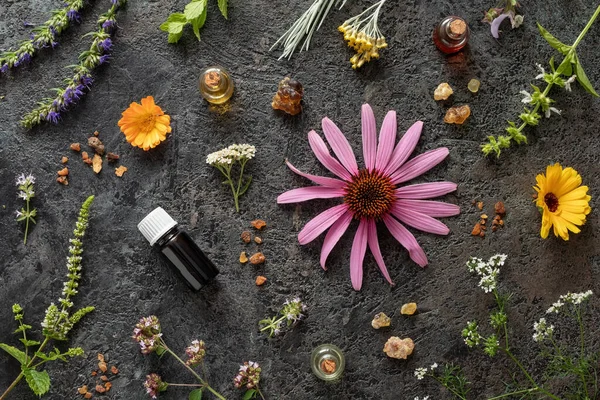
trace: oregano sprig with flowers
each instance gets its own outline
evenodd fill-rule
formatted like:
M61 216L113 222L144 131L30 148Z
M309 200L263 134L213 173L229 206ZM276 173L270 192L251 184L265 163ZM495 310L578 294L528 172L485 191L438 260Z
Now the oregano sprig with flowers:
M210 165L218 169L226 179L222 184L229 185L233 194L236 211L239 212L239 199L248 189L252 181L252 176L245 177L243 172L248 161L255 157L256 151L256 147L248 144L233 144L228 147L208 155L205 162ZM236 178L233 174L235 164L239 164L239 174Z
M182 36L184 27L189 24L192 26L192 29L198 40L200 40L200 30L203 26L207 17L207 10L208 0L193 0L185 6L183 13L174 13L170 14L166 21L160 25L160 29L168 33L168 43L177 43ZM217 0L219 9L224 18L227 19L228 15L228 0Z
M588 79L575 50L600 14L600 5L596 10L573 44L567 45L561 42L551 34L541 25L537 24L540 33L550 46L559 51L564 57L559 66L555 67L554 56L548 61L551 71L547 73L543 67L538 64L540 74L535 77L542 80L547 84L544 89L532 84L533 92L521 91L524 96L522 102L529 105L532 109L525 108L519 117L522 122L518 125L510 120L506 129L508 135L488 136L488 143L481 145L482 151L486 156L495 153L498 158L502 150L510 147L512 140L518 144L527 143L527 138L522 132L526 126L538 126L542 112L548 119L552 112L558 114L562 112L551 105L556 102L549 97L549 92L555 85L571 92L571 84L576 80L588 92L594 96L599 96Z
M262 400L266 400L259 387L260 375L262 370L258 362L248 361L241 365L238 373L234 379L234 386L239 389L243 388L247 391L243 394L242 400L247 400L254 399L260 396Z
M90 88L93 82L92 71L99 66L108 63L113 45L111 35L116 29L116 12L126 4L128 0L111 0L112 7L97 19L98 30L84 36L92 36L92 43L89 50L82 52L79 56L79 63L72 66L73 76L64 80L65 88L55 88L56 96L52 98L46 98L39 102L37 107L23 117L21 121L22 126L29 129L44 122L58 123L62 113L66 111L80 99Z
M196 378L199 383L193 384L186 384L172 383L163 381L161 376L155 373L147 375L144 385L147 393L151 398L156 399L160 392L164 392L170 387L183 387L194 388L189 394L189 399L201 399L204 392L206 391L211 393L220 400L226 400L223 396L209 385L205 378L195 371L194 368L201 366L201 370L204 371L204 358L206 353L205 342L198 340L193 340L189 346L184 350L188 360L184 361L166 345L161 329L160 321L155 315L141 318L139 322L135 325L132 338L140 345L140 351L144 354L150 354L155 353L160 356L166 354L170 354L192 374Z
M339 10L343 7L347 0L315 0L312 4L273 45L269 51L279 47L283 47L283 51L279 59L286 58L290 59L300 45L300 51L309 50L310 42L315 32L319 29L329 13L332 7L339 5Z
M518 372L512 375L513 383L508 391L493 397L488 397L488 400L534 396L557 400L564 398L596 399L600 394L597 372L595 368L600 352L590 351L583 321L583 306L593 295L591 290L563 295L547 309L546 316L533 323L533 331L532 340L540 346L540 356L547 361L545 372L540 378L531 372L522 361L518 359L509 343L508 314L508 306L511 296L501 292L498 286L498 275L508 256L499 253L486 261L472 256L467 263L467 269L479 277L478 286L486 293L493 293L497 307L490 313L489 322L494 332L488 336L481 335L479 324L475 321L469 321L461 333L465 343L470 348L480 348L489 356L493 358L500 352L509 358ZM457 398L467 400L468 384L460 367L446 366L440 375L432 369L420 367L415 370L415 377L420 380L427 376L432 377L449 390ZM554 314L562 314L569 317L577 323L579 334L573 346L568 336L559 338L561 332L550 320ZM569 384L565 385L552 385L555 378ZM518 380L519 375L525 379Z
M35 218L37 214L37 208L30 209L30 200L35 197L34 185L35 181L35 177L30 174L26 176L22 173L17 179L16 184L19 190L18 197L24 200L26 204L20 211L16 211L16 221L25 221L26 225L24 236L24 244L26 244L29 230L29 222L35 224L36 222Z
M74 304L73 297L77 294L82 271L83 237L88 226L89 210L95 196L90 196L82 204L73 234L75 238L70 239L69 255L67 258L68 280L63 284L62 297L58 299L59 306L53 303L47 308L44 319L41 324L44 339L41 343L30 338L26 332L33 327L24 323L24 315L22 307L18 304L13 305L14 318L20 324L15 333L23 335L20 340L24 347L25 352L5 343L0 343L0 347L21 363L21 371L17 377L1 396L0 400L4 400L12 390L24 377L32 391L39 396L44 394L50 389L50 378L46 370L39 371L38 368L47 362L59 360L66 362L70 358L83 355L83 348L70 348L64 352L56 348L48 353L42 352L51 340L66 341L68 334L76 324L87 314L93 311L95 307L84 307L74 312L70 312Z
M369 7L361 13L345 21L338 29L338 30L344 34L344 40L348 41L348 46L353 48L357 52L350 60L353 69L359 68L367 62L379 58L379 50L388 46L383 35L378 28L378 20L381 9L386 0L381 0Z
M260 332L269 332L269 338L281 334L284 328L291 328L304 318L307 307L298 296L294 299L285 301L283 306L279 312L273 317L264 319L259 322Z
M0 54L0 74L7 73L10 69L18 67L29 63L39 49L50 47L54 48L57 44L56 39L62 32L68 28L71 22L81 22L80 12L85 3L83 0L66 0L63 7L52 12L52 17L42 24L32 29L31 38L22 42L16 50L10 50Z

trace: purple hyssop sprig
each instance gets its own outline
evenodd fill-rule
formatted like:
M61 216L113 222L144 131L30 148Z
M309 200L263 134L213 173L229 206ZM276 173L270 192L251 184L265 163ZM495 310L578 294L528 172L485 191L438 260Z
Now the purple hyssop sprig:
M80 10L84 7L84 0L67 0L63 8L54 11L51 18L38 27L34 28L29 40L23 41L15 51L11 50L0 54L0 74L6 74L11 68L15 68L29 63L37 50L49 47L53 48L58 44L55 39L61 33L68 28L70 22L81 22ZM32 26L28 23L24 23L25 27Z
M116 30L116 11L126 4L127 0L111 0L112 5L108 12L100 16L97 22L98 30L92 34L93 41L89 50L82 53L79 57L80 61L73 69L74 75L66 81L66 87L55 90L57 94L54 98L46 99L36 108L24 116L21 122L22 126L30 128L45 121L57 124L61 118L61 114L65 112L84 96L85 92L90 89L93 82L91 74L96 67L109 62L113 43L110 35ZM67 13L64 18L68 16L76 19L78 15L74 13ZM70 11L76 10L72 6Z

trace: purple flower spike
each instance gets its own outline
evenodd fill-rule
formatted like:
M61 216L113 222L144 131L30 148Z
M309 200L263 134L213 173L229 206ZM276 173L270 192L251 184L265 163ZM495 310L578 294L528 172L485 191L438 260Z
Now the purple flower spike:
M79 23L81 22L81 17L80 13L77 10L71 9L67 12L67 16L70 21L73 21Z
M106 38L98 44L98 47L104 52L108 52L111 50L112 46L112 41L110 38Z
M102 28L108 33L112 32L112 31L116 26L115 21L111 19L108 19L102 24Z
M28 64L31 60L32 57L31 56L29 53L24 53L20 56L19 60L20 64Z
M91 86L93 82L93 78L89 76L85 75L81 77L80 82L84 87L89 87Z
M108 63L111 57L109 54L106 54L101 56L99 61L100 65L107 63Z
M0 68L0 73L7 73L9 68L8 64L4 63L6 64L3 64Z
M60 120L60 115L59 113L54 111L50 111L46 117L46 120L53 123L54 124L58 124L59 118Z

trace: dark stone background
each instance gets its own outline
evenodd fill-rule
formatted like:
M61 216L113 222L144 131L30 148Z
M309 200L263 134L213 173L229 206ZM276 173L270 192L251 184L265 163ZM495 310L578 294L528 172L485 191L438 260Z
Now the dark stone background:
M90 194L97 195L85 244L84 275L75 306L96 305L96 311L84 319L71 334L70 346L83 346L87 357L47 367L53 381L47 399L77 399L76 387L94 382L90 375L100 351L121 369L106 399L142 399L145 374L155 371L171 382L191 382L190 376L170 359L141 355L129 336L139 316L159 315L167 342L180 353L193 338L206 340L209 381L228 398L242 397L231 385L240 363L249 359L261 362L267 399L411 399L428 394L437 399L448 395L433 382L415 380L413 369L436 362L461 363L473 385L472 399L500 393L512 367L504 358L491 359L464 346L459 334L468 319L485 322L493 300L476 287L477 278L468 276L464 263L470 255L486 257L501 251L510 255L501 275L502 288L515 292L509 313L514 352L531 361L538 350L531 340L532 325L561 293L591 289L600 293L598 213L594 210L582 232L567 241L539 238L540 217L530 198L536 175L553 161L574 167L590 187L594 209L600 182L597 141L600 104L577 85L571 94L558 89L551 92L563 114L526 131L531 145L514 148L497 160L483 159L478 146L488 134L497 134L521 112L520 94L538 73L534 63L545 63L554 52L537 33L536 20L566 43L572 43L596 7L592 0L523 1L524 26L514 32L507 28L498 42L491 37L488 26L480 22L483 11L496 3L490 0L389 1L379 24L390 45L379 60L353 72L348 61L352 54L335 28L348 17L357 14L372 2L352 1L341 11L333 12L315 37L310 51L295 55L291 61L279 61L269 47L306 8L309 1L231 0L229 21L219 16L215 1L209 1L209 15L199 44L189 29L178 45L170 45L158 27L170 12L182 10L186 1L133 1L120 13L112 63L98 70L92 91L56 126L45 125L28 133L17 127L19 119L67 75L66 69L90 43L82 35L91 30L98 15L108 9L109 0L98 0L84 9L84 23L65 32L56 51L41 51L32 65L0 80L0 209L0 341L17 345L10 306L18 301L37 332L47 304L60 296L69 240L80 204ZM381 276L371 255L366 256L363 291L353 292L349 278L349 256L353 234L346 234L332 253L327 274L317 265L322 239L300 247L295 235L310 218L337 201L315 201L296 206L277 206L275 197L287 189L310 185L284 166L286 156L304 171L324 172L310 151L305 134L311 129L320 130L320 119L327 115L340 125L360 155L360 104L371 103L379 123L390 108L398 111L399 134L420 118L426 124L416 153L447 145L451 156L423 179L458 181L459 190L444 199L462 206L461 216L443 219L453 231L447 238L415 232L431 261L425 270L410 261L405 250L382 228L380 234L382 252L396 286L391 288ZM159 204L178 220L222 270L216 282L198 293L191 292L146 243L135 225ZM151 94L172 118L173 135L150 153L130 146L116 125L121 113L129 104ZM237 214L216 170L205 164L205 155L237 141L255 144L258 151L249 168L255 179ZM43 22L60 0L3 0L0 4L0 48L9 48L29 34L22 21ZM197 79L202 68L217 63L229 68L237 87L230 111L223 115L211 112L197 91ZM286 298L299 294L309 306L309 317L285 337L269 340L257 331L257 321L274 313ZM447 14L462 15L471 24L472 36L468 50L448 58L436 50L430 39L433 24ZM70 142L84 142L97 129L108 150L118 153L129 170L120 180L108 166L97 176L68 149ZM313 377L308 364L311 348L330 341L345 350L348 365L342 383L326 384ZM21 225L15 222L14 212L23 203L16 198L15 177L22 172L35 174L38 195L32 203L39 209L39 221L23 247ZM295 77L305 86L305 112L294 118L274 112L269 105L279 80L287 74ZM255 249L240 242L239 235L257 216L269 221L262 248L268 260L262 267L238 264L239 251ZM464 126L447 126L441 121L447 107L432 100L433 88L445 80L455 88L454 101L471 104L472 116ZM484 200L486 213L492 214L494 201L503 200L507 206L506 228L481 239L468 235L479 214L471 201ZM591 81L600 89L600 28L597 23L577 49ZM388 359L381 350L391 335L414 338L417 350L408 361ZM18 372L18 364L3 354L0 365L0 389L6 388ZM374 314L383 311L392 316L392 328L375 331L369 325ZM63 155L69 156L69 186L63 187L54 181ZM398 307L415 300L422 311L414 318L402 318ZM483 84L477 96L467 91L466 83L476 76ZM598 346L598 312L586 322ZM10 399L36 398L22 383ZM174 389L161 396L167 399L187 399L185 391ZM253 280L260 272L269 278L267 285L257 289Z

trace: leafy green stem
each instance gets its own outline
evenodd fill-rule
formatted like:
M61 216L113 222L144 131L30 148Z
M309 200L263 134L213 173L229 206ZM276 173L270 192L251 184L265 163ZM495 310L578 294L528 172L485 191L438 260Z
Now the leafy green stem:
M22 370L9 387L5 391L0 397L0 400L5 400L8 395L21 380L24 376L24 369L27 369L31 368L32 364L37 357L37 353L42 352L42 351L48 343L50 339L47 335L44 341L40 345L40 346L34 355L24 367L22 365Z
M521 390L513 392L507 393L489 398L486 400L494 400L503 398L516 395L523 394L530 394L535 392L539 390L539 388L535 387L537 388L533 388Z
M573 49L575 49L589 30L597 18L600 14L600 6L598 6L598 7L593 15L575 41L572 46Z
M448 390L460 399L462 400L466 400L466 397L464 396L456 390L447 384L441 379L435 375L433 374L427 374L427 375L432 377Z

